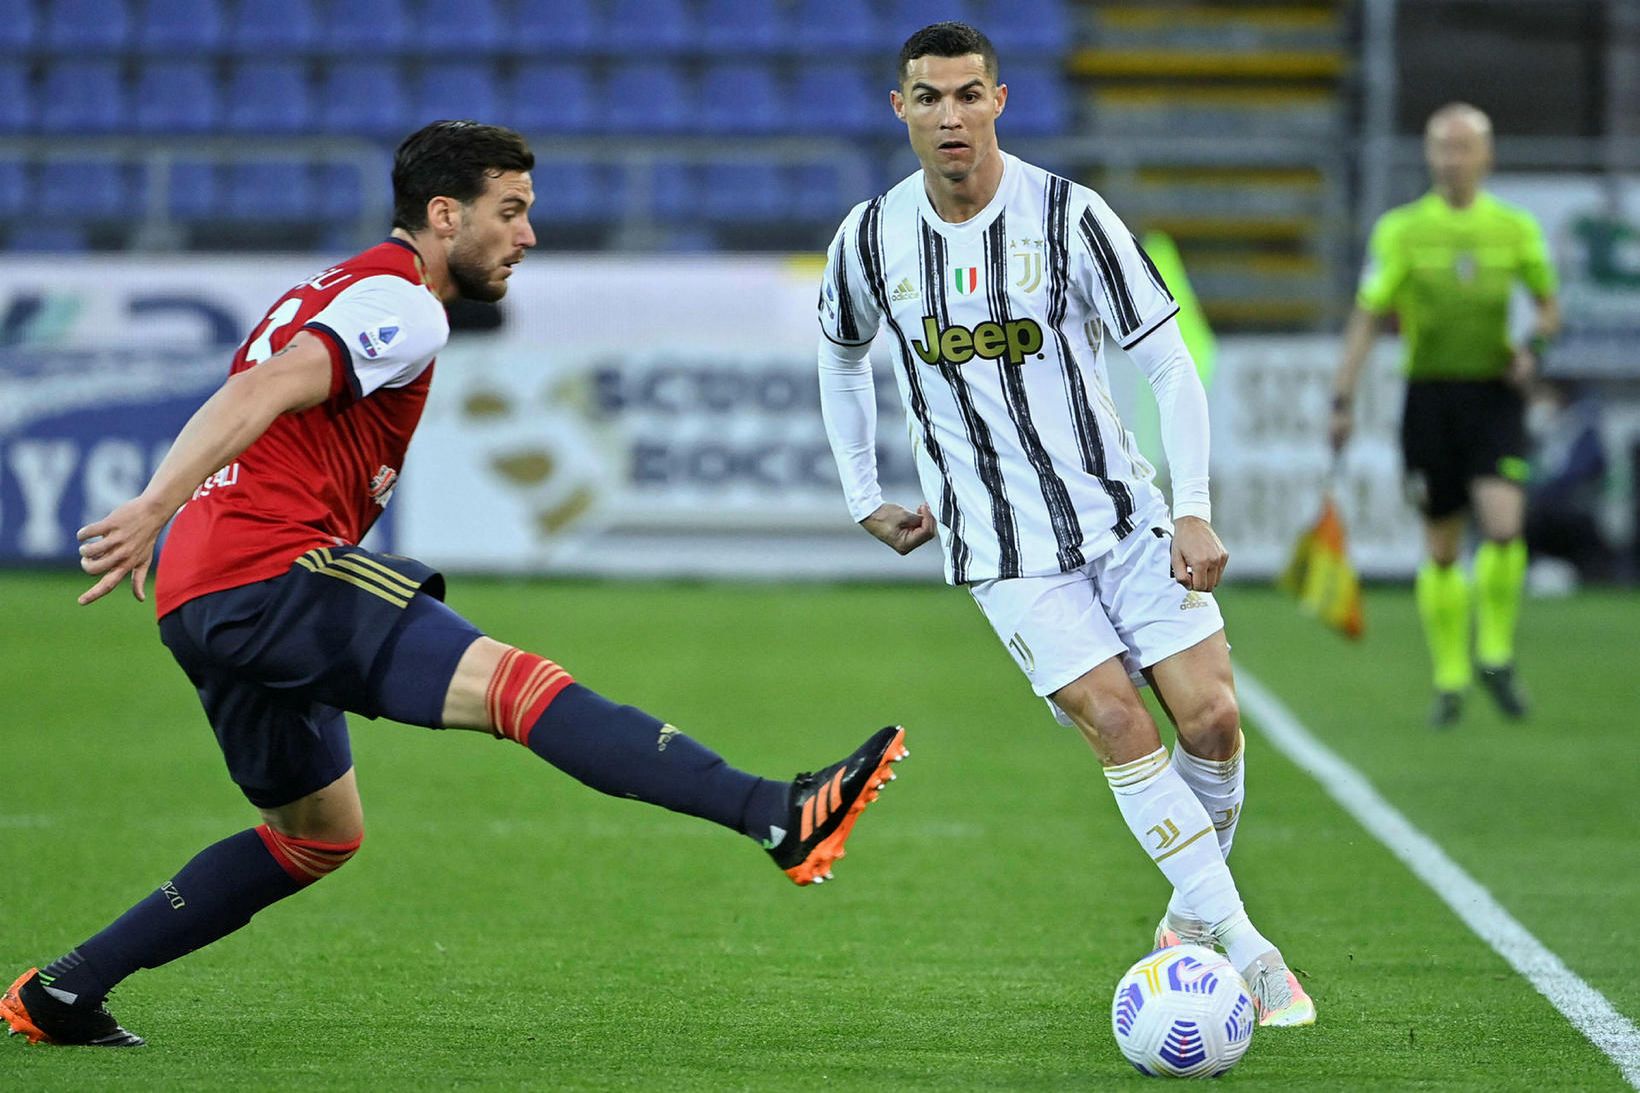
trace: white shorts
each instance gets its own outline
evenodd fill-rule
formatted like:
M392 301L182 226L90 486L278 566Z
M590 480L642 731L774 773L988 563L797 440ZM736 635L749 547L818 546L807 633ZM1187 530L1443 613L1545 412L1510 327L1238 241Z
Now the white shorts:
M1110 658L1120 656L1127 671L1142 686L1142 671L1224 629L1223 617L1212 594L1187 590L1171 576L1171 528L1142 527L1106 554L1071 572L1043 576L988 580L969 585L971 593L999 637L1030 680L1034 693L1045 698ZM1050 698L1049 704L1061 724L1071 724Z

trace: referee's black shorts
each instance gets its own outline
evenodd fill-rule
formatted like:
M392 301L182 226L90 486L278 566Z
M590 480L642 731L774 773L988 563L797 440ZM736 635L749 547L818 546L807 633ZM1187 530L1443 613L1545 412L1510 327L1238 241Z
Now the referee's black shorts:
M1528 473L1524 399L1517 388L1500 379L1481 381L1451 380L1415 380L1408 382L1401 431L1402 454L1409 495L1425 516L1435 519L1453 515L1468 507L1470 482L1481 477L1499 477L1523 484Z

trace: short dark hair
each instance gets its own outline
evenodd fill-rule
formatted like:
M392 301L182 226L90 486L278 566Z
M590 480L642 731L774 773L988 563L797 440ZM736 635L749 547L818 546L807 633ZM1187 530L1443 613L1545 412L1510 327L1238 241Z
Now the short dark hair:
M965 23L953 21L944 21L926 26L912 34L903 45L898 58L898 82L903 86L910 62L922 56L955 57L977 54L982 57L986 73L995 84L998 74L998 58L993 44L981 31Z
M428 125L405 138L396 151L392 175L394 202L393 227L415 232L427 227L427 205L434 197L445 196L468 205L484 192L489 177L507 171L530 171L534 165L534 156L523 137L513 130L466 120L439 120Z

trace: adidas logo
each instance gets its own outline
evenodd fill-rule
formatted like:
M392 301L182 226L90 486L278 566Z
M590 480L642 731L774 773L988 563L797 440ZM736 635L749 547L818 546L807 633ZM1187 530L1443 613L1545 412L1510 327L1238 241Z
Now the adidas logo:
M891 302L901 302L920 298L920 292L912 282L909 277L905 277L896 285L890 295Z
M842 807L841 787L847 768L840 766L830 780L803 801L799 837L804 840L809 839L813 832L823 826L831 815Z
M1180 605L1180 610L1188 610L1205 607L1210 602L1206 595L1196 590L1190 590Z

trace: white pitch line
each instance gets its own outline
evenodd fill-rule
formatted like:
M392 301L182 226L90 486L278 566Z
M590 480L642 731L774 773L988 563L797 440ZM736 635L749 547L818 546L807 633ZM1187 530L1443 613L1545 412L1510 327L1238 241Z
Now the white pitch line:
M1501 956L1615 1064L1632 1087L1640 1090L1640 1029L1529 932L1481 885L1442 849L1377 792L1363 774L1318 740L1271 691L1237 664L1236 680L1243 707L1275 746L1316 781L1373 836L1384 845L1456 913L1459 919Z

